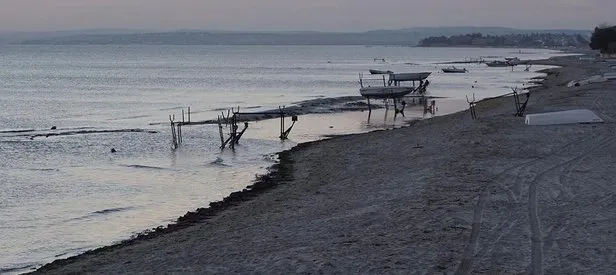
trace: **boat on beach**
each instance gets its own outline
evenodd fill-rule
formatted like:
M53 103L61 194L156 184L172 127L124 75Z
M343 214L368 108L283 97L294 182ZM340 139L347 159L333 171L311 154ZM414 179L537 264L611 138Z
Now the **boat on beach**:
M444 68L441 70L445 73L464 73L468 72L466 68L457 68L454 66L448 68Z

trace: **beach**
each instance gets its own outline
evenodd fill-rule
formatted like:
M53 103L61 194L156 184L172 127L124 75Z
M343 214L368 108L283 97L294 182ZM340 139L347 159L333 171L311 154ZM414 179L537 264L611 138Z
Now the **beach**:
M500 274L530 273L535 274L608 274L616 272L616 240L613 233L616 217L613 179L616 172L614 130L616 99L615 82L595 83L578 87L566 87L567 82L601 72L605 67L570 56L535 63L565 67L549 70L541 86L532 89L526 114L582 108L592 109L605 123L538 126L525 125L523 117L515 117L514 101L510 96L481 101L477 106L478 119L473 120L467 111L415 122L409 127L336 137L331 139L301 144L279 154L280 162L251 186L205 208L190 213L179 219L177 223L116 245L101 248L64 260L56 260L33 273L47 274L224 273L287 274L301 273Z

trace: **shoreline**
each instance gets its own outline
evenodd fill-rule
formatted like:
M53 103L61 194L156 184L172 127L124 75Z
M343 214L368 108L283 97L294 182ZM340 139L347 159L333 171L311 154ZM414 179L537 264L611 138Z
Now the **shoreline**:
M123 241L121 243L92 250L77 256L66 259L57 260L40 268L35 272L50 272L58 268L67 266L71 264L78 263L81 259L103 253L109 252L172 233L177 232L218 216L230 209L239 206L241 202L251 201L258 195L274 190L278 187L295 180L294 173L296 169L294 155L304 153L313 147L334 142L345 141L349 139L355 139L359 137L365 140L369 136L382 136L390 133L399 135L401 131L381 130L368 133L338 136L331 139L302 143L289 150L278 153L280 161L269 169L268 173L256 179L254 183L243 190L232 193L221 201L210 203L210 207L196 209L179 218L175 224L169 224L167 228L159 227L149 232L140 233L137 238ZM505 105L509 109L514 109L508 103L510 98L497 97L482 101L478 106L478 112L480 120L485 116L489 116L502 112ZM456 113L432 118L428 120L423 120L413 123L425 127L457 119L468 121L464 116L470 116L467 109ZM549 85L553 85L561 80L555 78L559 77L548 73L542 87L536 88L532 93L547 89ZM403 132L412 132L413 127L405 127ZM551 72L567 69L558 68L551 71Z

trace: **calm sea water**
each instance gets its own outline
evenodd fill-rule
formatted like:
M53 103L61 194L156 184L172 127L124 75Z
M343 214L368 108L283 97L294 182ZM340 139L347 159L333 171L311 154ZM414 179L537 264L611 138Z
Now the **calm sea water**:
M517 56L523 59L546 58L560 53L544 50L480 49L338 46L0 46L0 272L21 272L51 261L122 240L146 229L171 222L187 211L202 207L250 184L254 177L275 162L274 153L292 147L298 143L322 138L326 135L363 132L389 124L367 123L365 113L303 115L286 142L277 140L278 120L252 123L237 151L219 150L218 126L208 125L184 128L184 144L177 150L170 150L170 130L165 122L172 113L179 117L183 108L191 107L193 120L213 119L221 110L234 106L253 111L265 110L316 98L358 95L358 74L369 69L380 69L401 72L432 71L430 95L448 97L439 101L443 114L465 108L465 96L474 93L478 98L508 93L511 86L522 86L537 74L518 67L512 73L509 68L489 68L484 65L463 65L471 71L466 74L443 74L435 63L487 56L497 58ZM89 130L117 130L139 129L147 132L124 132L32 137L49 133Z

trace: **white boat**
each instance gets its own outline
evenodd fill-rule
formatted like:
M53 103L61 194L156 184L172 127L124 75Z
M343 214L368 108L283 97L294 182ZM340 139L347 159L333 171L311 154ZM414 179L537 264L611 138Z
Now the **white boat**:
M444 68L441 70L445 73L466 73L467 71L467 69L465 68L457 68L454 66L448 68Z
M413 81L421 81L426 79L431 73L432 72L420 72L418 73L398 73L390 74L389 82L392 83L392 82Z
M424 72L420 73L388 74L389 80L387 81L384 74L380 79L363 79L363 75L360 73L360 87L359 91L362 96L369 98L377 98L381 99L392 98L400 98L411 93L423 94L426 92L426 88L429 84L429 80L424 80L432 73L428 72ZM373 86L366 85L366 81L378 81L379 85ZM413 85L399 85L403 82L408 82L413 81ZM419 86L415 85L414 81L419 81Z

